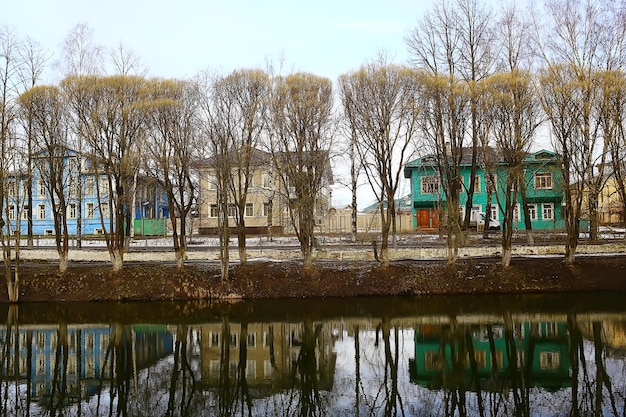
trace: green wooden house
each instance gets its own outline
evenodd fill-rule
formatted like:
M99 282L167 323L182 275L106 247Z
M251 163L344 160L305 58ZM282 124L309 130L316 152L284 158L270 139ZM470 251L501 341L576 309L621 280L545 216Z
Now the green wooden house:
M533 230L556 230L564 228L563 207L563 184L559 158L555 153L547 150L541 150L534 153L528 154L524 160L524 182L531 223ZM405 164L404 177L410 179L412 206L414 217L414 229L437 229L447 210L446 196L440 182L435 155L428 155ZM506 182L506 167L500 158L493 169L496 187L490 186L485 170L480 162L476 175L475 189L470 216L471 221L476 220L480 213L485 213L490 210L491 219L503 220L503 212L498 205L495 193L500 193L502 202L504 201L503 186ZM461 165L461 183L460 200L461 218L465 216L467 197L466 186L469 186L471 171L471 153L469 149L464 149ZM521 206L521 192L514 212L513 227L524 230L524 211ZM492 193L491 203L488 208L488 192Z

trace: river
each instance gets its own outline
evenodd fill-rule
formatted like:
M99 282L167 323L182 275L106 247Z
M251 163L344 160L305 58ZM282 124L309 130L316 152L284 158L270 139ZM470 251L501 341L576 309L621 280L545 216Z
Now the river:
M460 296L256 301L212 304L208 302L43 304L1 305L0 312L6 324L1 332L0 415L15 416L37 415L90 416L112 415L141 416L549 416L623 415L626 405L626 294L613 292L512 296Z

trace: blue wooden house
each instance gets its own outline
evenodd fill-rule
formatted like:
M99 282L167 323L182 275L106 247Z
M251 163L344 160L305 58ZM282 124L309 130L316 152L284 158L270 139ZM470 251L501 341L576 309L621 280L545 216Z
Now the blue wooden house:
M74 150L68 149L64 156L66 171L63 176L67 209L67 222L68 232L71 236L76 235L80 209L83 235L96 235L104 233L109 224L113 214L108 202L108 184L104 175L97 175L89 159L80 157ZM134 221L135 231L139 227L140 232L150 231L144 234L166 234L169 215L166 195L156 182L146 177L138 178L135 198ZM28 229L28 212L27 173L16 173L9 176L7 218L4 227L4 231L12 234L19 233L25 235ZM54 221L51 201L35 157L32 169L32 210L33 234L39 236L54 236ZM79 184L82 190L82 198L79 198Z
M547 150L541 150L527 155L523 162L524 168L524 184L531 223L533 230L564 229L563 207L563 184L559 158L555 153ZM410 179L414 222L414 229L437 229L447 210L447 199L441 183L435 155L428 155L405 164L404 177ZM477 168L470 220L476 220L480 213L490 212L491 218L499 221L503 219L503 212L497 204L496 193L500 193L501 201L504 201L503 191L507 173L504 163L500 160L495 164L493 185L488 179L487 172L481 164ZM467 197L466 187L470 185L471 167L471 155L468 149L464 149L460 170L461 176L460 202L461 218L465 216ZM520 193L517 198L518 202L513 214L513 228L525 229L524 212L521 206L522 198ZM488 208L488 193L491 193L491 203Z

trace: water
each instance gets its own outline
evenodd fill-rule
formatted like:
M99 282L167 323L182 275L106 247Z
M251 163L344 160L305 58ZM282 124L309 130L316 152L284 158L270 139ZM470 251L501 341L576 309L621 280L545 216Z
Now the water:
M547 416L623 415L626 407L626 308L623 293L587 293L538 296L506 296L283 300L213 304L207 303L40 304L0 307L5 326L0 333L0 415L129 416Z

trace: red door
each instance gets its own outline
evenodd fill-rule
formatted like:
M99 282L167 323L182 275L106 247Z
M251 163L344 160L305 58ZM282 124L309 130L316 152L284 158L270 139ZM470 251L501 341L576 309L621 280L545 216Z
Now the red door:
M417 224L417 228L431 228L430 219L430 214L428 209L418 209L416 212Z

